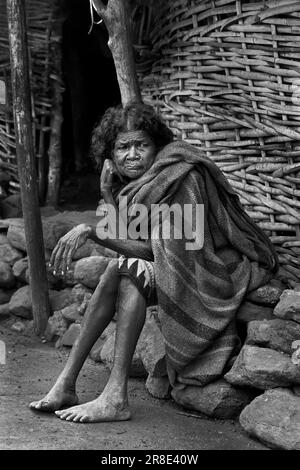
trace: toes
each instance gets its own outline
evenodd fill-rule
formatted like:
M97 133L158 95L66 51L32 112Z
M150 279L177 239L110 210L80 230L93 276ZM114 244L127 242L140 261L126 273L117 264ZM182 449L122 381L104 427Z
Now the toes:
M55 414L61 419L65 420L69 420L68 418L77 414L72 408L68 408L70 409L56 411Z
M67 421L75 421L76 416L78 416L77 413L73 412L74 413L70 413L65 419Z
M85 415L84 415L80 417L79 420L80 423L86 423L90 421L89 417Z
M81 419L82 419L82 415L78 414L77 414L73 420L73 422L82 422Z
M34 409L38 409L39 407L39 402L32 402L29 404L29 408Z
M29 404L30 408L38 410L43 410L48 408L49 406L49 402L47 401L36 401L38 402L33 402Z

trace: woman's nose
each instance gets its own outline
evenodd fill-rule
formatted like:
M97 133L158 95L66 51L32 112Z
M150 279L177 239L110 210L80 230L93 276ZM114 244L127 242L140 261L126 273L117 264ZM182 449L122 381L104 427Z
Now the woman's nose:
M135 159L137 156L136 147L133 145L132 145L129 150L129 152L128 157L132 159Z

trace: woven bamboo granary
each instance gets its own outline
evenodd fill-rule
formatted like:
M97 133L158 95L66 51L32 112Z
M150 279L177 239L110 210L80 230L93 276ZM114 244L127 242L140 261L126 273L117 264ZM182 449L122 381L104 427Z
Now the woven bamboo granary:
M177 136L198 147L220 167L238 194L247 212L270 237L277 249L281 266L279 276L292 286L300 280L300 69L300 0L241 1L236 0L164 0L154 11L153 25L148 40L151 45L143 56L155 58L151 65L147 60L144 66L141 56L141 82L144 100L156 107Z

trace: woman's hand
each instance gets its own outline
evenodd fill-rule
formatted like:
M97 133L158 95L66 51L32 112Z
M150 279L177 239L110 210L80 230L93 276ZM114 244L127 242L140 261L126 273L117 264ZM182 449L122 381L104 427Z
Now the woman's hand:
M113 163L111 160L107 159L104 162L101 174L100 181L100 189L105 201L106 197L111 197L111 191L113 176L114 172L115 172Z
M53 268L53 275L60 275L64 276L69 269L71 264L72 258L76 250L85 243L88 237L92 230L92 228L85 224L81 224L75 227L61 238L58 242L52 253L49 264L49 267Z

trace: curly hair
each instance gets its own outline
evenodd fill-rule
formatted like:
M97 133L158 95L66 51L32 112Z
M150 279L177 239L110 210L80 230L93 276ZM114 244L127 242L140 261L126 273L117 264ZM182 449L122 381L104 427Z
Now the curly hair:
M90 156L95 160L98 170L101 171L105 159L112 159L113 150L118 133L130 130L141 130L146 132L154 142L158 151L173 140L173 133L162 120L155 111L153 107L143 103L132 102L123 108L121 105L108 108L100 121L95 127L93 131L92 136L90 152Z

